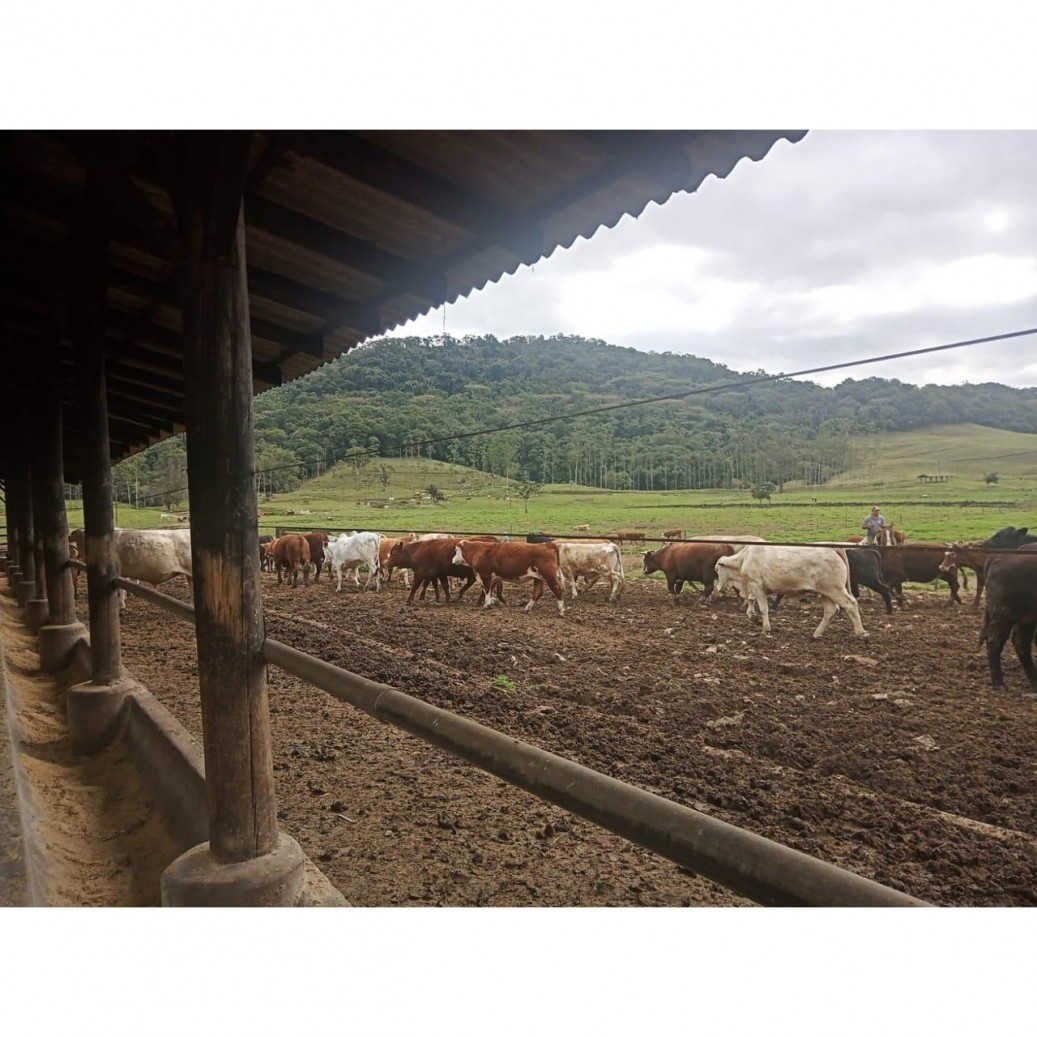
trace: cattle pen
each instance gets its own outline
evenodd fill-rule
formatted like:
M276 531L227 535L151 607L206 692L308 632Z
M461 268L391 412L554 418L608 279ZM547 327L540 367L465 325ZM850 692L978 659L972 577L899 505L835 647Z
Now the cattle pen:
M524 790L567 809L670 860L688 870L759 903L776 906L919 906L925 902L887 887L535 747L316 658L268 637L261 648L266 661L376 718L431 743ZM117 578L116 585L193 624L195 612L190 605L131 581Z

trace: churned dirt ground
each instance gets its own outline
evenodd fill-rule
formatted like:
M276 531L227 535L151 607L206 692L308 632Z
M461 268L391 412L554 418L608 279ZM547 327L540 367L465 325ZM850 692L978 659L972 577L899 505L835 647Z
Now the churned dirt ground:
M507 607L482 610L469 595L463 603L405 605L406 592L395 583L378 594L335 589L327 579L292 589L263 574L268 636L560 755L935 903L947 905L1025 905L1037 902L1037 698L1021 694L1027 686L1009 645L1006 654L1007 693L993 694L977 641L980 612L947 604L946 593L916 588L891 618L866 590L861 612L871 639L858 640L841 614L819 642L810 638L821 609L786 603L773 617L774 635L766 638L731 597L701 607L696 590L675 605L658 579L630 578L639 563L630 557L626 592L611 606L597 586L560 617L547 594L527 616L521 609L527 593L510 588ZM270 696L280 822L354 905L725 905L745 902L660 858L384 724L272 668ZM131 596L123 624L125 664L195 736L201 737L193 630Z

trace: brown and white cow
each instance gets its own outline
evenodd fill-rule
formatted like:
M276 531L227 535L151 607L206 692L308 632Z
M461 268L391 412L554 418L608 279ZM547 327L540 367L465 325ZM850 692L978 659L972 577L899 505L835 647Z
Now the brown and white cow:
M560 568L557 543L533 544L514 541L489 543L466 539L458 543L454 556L455 564L469 564L482 584L485 608L495 603L493 588L496 581L533 582L531 598L524 610L528 613L542 594L545 583L555 597L560 615L565 615L564 590Z
M464 593L475 581L475 574L471 566L463 562L455 562L455 552L460 540L453 537L438 537L434 539L418 539L410 542L399 540L391 547L387 561L388 568L410 569L415 579L406 603L412 604L416 592L420 589L423 601L428 587L432 586L437 601L442 586L447 602L450 602L449 577L455 577L466 581L457 593L459 602Z

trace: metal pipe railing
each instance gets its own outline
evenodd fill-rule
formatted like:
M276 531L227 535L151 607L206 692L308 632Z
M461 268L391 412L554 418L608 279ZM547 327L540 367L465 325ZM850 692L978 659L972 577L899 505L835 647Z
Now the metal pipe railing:
M424 739L529 792L558 805L759 903L770 905L879 906L921 906L924 902L829 864L537 748L412 697L389 686L373 682L268 638L262 650L267 661L385 722Z
M926 902L575 763L309 655L268 637L261 648L266 661L380 720L415 735L540 798L556 804L745 897L767 906L928 906ZM117 577L114 584L188 621L194 622L194 607L150 588Z

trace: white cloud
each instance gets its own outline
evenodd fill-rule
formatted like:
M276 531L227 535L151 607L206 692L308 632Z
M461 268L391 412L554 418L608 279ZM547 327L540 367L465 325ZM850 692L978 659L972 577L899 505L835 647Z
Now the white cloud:
M680 195L554 255L448 308L445 327L451 334L546 335L563 332L653 351L693 352L738 369L794 370L1037 327L1037 262L1031 246L1037 235L1037 132L881 132L815 131L795 145L779 144L761 163L741 163L725 181L709 180L693 195ZM859 370L907 381L1000 381L1015 385L1034 384L1037 339L1021 339L1001 348L977 347ZM437 335L443 328L442 309L396 333Z

